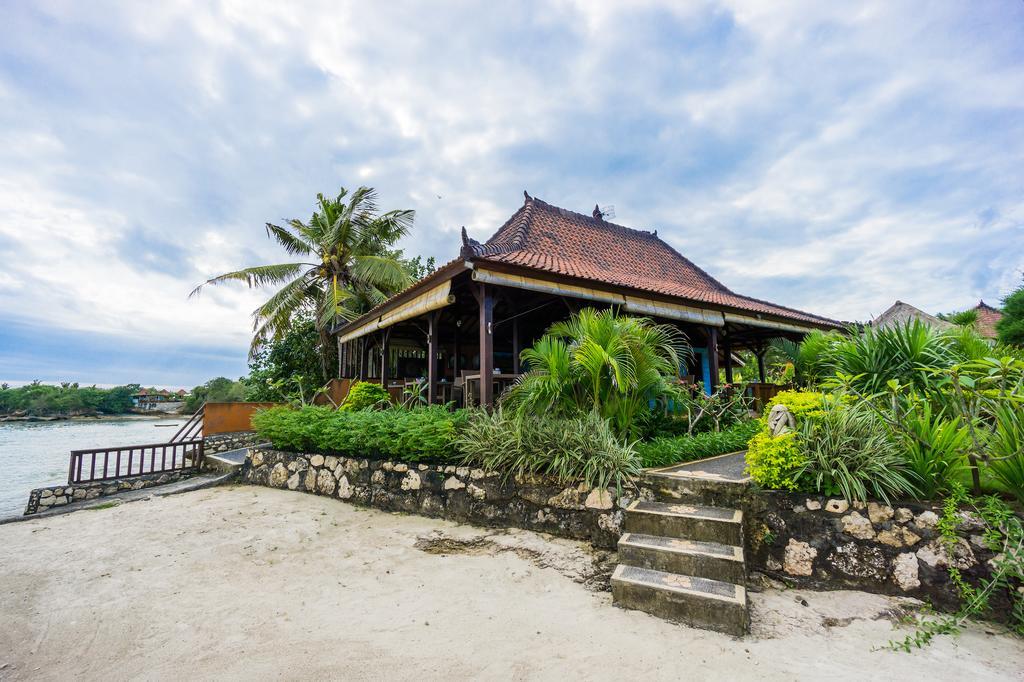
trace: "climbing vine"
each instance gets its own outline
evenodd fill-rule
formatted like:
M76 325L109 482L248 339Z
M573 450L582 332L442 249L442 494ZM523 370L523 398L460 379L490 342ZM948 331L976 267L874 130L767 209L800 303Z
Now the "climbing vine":
M1018 589L1024 582L1024 528L1021 521L1004 501L993 495L973 500L959 484L954 486L943 505L943 511L937 527L948 557L948 573L962 600L962 605L956 613L929 619L916 619L914 632L902 640L889 642L889 648L908 652L928 645L938 635L958 635L964 623L969 619L985 615L989 610L992 595L1004 590L1009 596L1010 604L1009 629L1019 635L1024 636L1024 594ZM991 577L975 586L970 584L955 565L955 552L960 540L956 531L961 519L959 515L961 508L970 508L986 522L983 538L987 547L997 553L990 563L992 567Z

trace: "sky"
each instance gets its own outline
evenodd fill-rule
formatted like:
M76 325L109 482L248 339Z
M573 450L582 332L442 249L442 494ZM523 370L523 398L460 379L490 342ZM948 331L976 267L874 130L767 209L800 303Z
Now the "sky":
M253 310L270 292L223 285L189 300L189 290L212 275L250 265L288 261L266 237L263 223L309 217L317 194L365 185L377 188L384 209L414 208L416 225L402 245L408 253L448 260L458 253L460 227L482 241L522 204L522 190L556 205L586 213L596 204L614 205L618 224L657 230L660 236L735 291L842 320L870 320L899 298L934 314L997 301L1021 283L1024 254L1024 1L959 2L603 2L596 0L502 3L226 2L14 2L0 4L0 380L192 386L218 375L244 375Z

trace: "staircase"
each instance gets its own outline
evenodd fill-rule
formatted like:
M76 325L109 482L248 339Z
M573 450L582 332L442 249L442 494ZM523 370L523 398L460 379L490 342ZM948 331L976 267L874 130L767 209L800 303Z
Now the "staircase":
M730 465L735 472L735 462L724 460L710 467L705 461L647 472L643 486L652 491L654 500L636 500L625 512L625 531L618 543L619 563L611 579L614 603L622 607L641 610L666 619L738 636L746 635L749 625L743 540L743 513L740 502L748 481L742 473L742 464L733 478L724 477L720 470ZM739 457L742 463L742 453L722 457Z

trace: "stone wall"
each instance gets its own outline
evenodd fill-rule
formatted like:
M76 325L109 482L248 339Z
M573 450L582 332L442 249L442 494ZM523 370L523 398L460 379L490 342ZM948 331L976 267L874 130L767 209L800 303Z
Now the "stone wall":
M243 432L222 433L204 437L204 454L214 454L257 445L260 441L258 434L253 431L241 431Z
M956 548L950 553L940 538L936 525L942 512L939 507L911 504L896 505L849 503L843 500L803 495L763 492L753 497L750 502L747 544L748 566L802 586L827 589L847 588L926 599L938 607L954 608L961 602L946 570L951 562L971 582L990 575L990 561L995 554L985 546L981 536L983 520L961 511Z
M301 454L254 447L250 453L242 472L243 479L255 484L328 496L390 511L402 511L493 527L517 527L590 542L597 547L614 548L620 535L624 509L631 500L626 497L617 498L611 490L559 486L545 480L504 480L500 475L476 469L446 465L409 464L370 459Z
M141 489L174 482L192 476L194 472L190 470L185 472L179 471L150 474L115 480L71 485L61 485L32 489L24 515L31 515L74 502L90 500L124 491Z

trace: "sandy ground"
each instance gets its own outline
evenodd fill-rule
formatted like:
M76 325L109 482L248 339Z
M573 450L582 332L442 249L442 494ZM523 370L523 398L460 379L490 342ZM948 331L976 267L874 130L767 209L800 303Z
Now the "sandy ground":
M877 649L899 634L888 614L898 606L894 600L861 593L769 590L752 596L753 635L739 639L668 623L644 614L612 607L610 593L593 589L606 567L585 545L520 531L491 531L424 518L360 509L334 500L264 488L230 486L0 527L0 679L440 679L973 679L1022 679L1024 643L974 626L957 640L943 639L927 649L910 655Z

